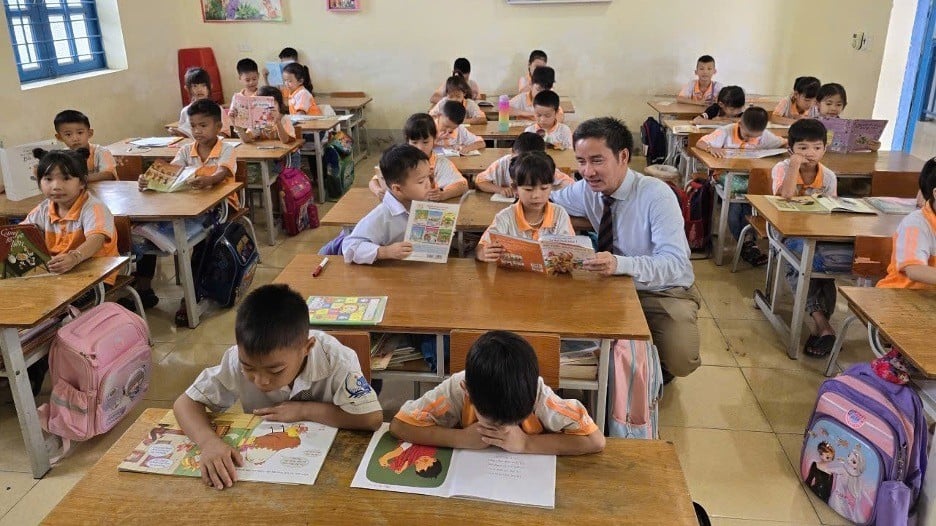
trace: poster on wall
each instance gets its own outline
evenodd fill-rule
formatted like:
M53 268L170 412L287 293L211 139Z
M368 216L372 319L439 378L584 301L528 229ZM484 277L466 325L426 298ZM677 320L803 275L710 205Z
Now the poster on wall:
M360 10L360 0L327 0L327 10L331 12L352 12Z
M203 21L208 22L284 22L281 0L201 0Z

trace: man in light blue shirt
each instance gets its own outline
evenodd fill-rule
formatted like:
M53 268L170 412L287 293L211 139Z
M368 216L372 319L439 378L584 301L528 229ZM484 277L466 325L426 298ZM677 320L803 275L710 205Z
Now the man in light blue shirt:
M599 235L598 251L595 257L585 262L585 269L607 276L623 274L632 276L655 344L659 348L665 378L688 375L700 365L697 317L700 299L693 286L694 274L689 258L690 251L685 234L682 213L674 193L665 183L629 169L628 164L633 146L633 137L623 122L610 117L587 120L579 125L572 136L579 173L584 179L551 194L552 201L566 209L570 215L587 217Z

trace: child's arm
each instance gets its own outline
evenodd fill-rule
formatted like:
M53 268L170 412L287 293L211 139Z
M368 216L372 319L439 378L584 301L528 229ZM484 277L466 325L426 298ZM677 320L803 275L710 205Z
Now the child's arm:
M714 147L706 141L701 139L696 143L696 147L711 154L714 158L720 158L724 157L725 153L725 148L720 148Z
M230 488L237 480L236 466L243 466L243 460L239 451L225 443L215 432L211 427L204 405L191 399L188 395L184 393L178 397L173 406L173 412L185 435L198 445L201 451L201 475L203 482L218 489Z
M54 273L64 273L69 271L83 261L91 257L99 251L104 245L106 241L106 236L98 232L87 236L86 240L77 248L67 252L63 252L51 258L47 265L50 271Z
M481 426L480 431L484 443L497 447L509 452L516 453L558 455L578 455L594 453L602 451L605 445L605 438L600 430L596 430L587 435L578 435L559 433L545 433L534 435L527 435L518 425L491 427Z
M116 180L116 162L111 152L101 145L95 151L95 158L94 162L96 171L89 173L87 178L89 182L93 182L107 180Z
M909 279L916 282L932 285L936 285L936 267L932 267L925 265L908 265L903 270Z
M478 139L478 140L472 143L458 147L458 151L462 154L478 150L485 148L485 143L482 139Z
M88 182L92 182L110 180L116 180L116 176L114 172L110 171L102 171L98 172L89 173L87 177Z
M436 425L418 426L406 423L395 417L390 424L390 432L398 438L410 443L441 447L448 447L462 449L483 449L489 446L482 439L480 431L480 424L476 423L464 429L456 428L448 428Z
M257 136L250 129L235 127L235 132L240 140L241 139L244 143L251 143L257 141Z
M376 196L382 200L386 193L387 189L385 182L382 176L378 173L373 176L369 182L368 187Z
M233 174L227 166L219 165L214 173L210 176L198 176L191 178L190 185L193 188L197 189L208 188L220 183L229 177L233 177Z
M799 119L795 118L786 117L775 114L771 114L769 121L773 123L784 125L791 125Z
M491 181L485 180L480 180L476 179L475 183L478 190L488 193L497 193L509 197L514 197L512 188L508 186L501 187Z
M480 114L473 117L466 118L465 122L468 124L486 124L487 118L485 114L482 111Z
M448 185L443 189L438 189L430 190L429 194L427 194L427 199L430 201L445 201L463 195L469 188L468 182L462 176L460 180Z
M383 420L382 411L376 411L360 414L352 414L345 411L333 404L325 402L316 402L286 401L267 408L255 409L254 414L276 422L311 421L342 429L375 431L379 428Z
M803 161L805 160L803 156L799 154L793 154L790 158L780 189L779 195L787 200L797 196L797 178Z

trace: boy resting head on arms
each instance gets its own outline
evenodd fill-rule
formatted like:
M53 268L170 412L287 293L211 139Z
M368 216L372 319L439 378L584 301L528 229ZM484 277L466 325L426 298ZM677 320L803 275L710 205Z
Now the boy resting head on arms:
M106 147L90 143L94 133L87 116L76 110L65 110L58 113L54 119L55 137L73 151L83 148L89 151L87 162L88 173L87 182L116 179L116 165L113 155Z
M535 351L527 341L515 333L504 331L491 331L480 337L469 350L464 371L455 373L421 398L404 404L391 423L390 433L403 440L416 444L467 449L482 449L492 446L514 453L573 455L598 452L604 448L606 440L579 401L560 399L540 378Z
M174 403L173 410L182 429L201 449L202 481L220 490L232 486L237 479L235 467L244 464L240 453L222 441L211 428L206 408L214 412L224 412L240 400L244 411L278 422L312 421L343 429L376 430L382 422L382 412L376 395L364 378L355 353L324 332L309 330L307 306L302 297L284 285L265 285L251 292L238 308L235 325L236 345L225 352L219 365L204 370L190 387Z

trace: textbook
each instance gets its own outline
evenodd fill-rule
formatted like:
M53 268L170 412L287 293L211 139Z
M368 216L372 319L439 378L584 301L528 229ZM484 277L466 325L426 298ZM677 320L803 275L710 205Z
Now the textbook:
M826 119L818 119L826 126L828 137L828 150L832 152L846 153L864 151L871 151L870 144L879 140L888 122L887 120L869 119L844 119L840 118Z
M788 212L799 212L827 214L837 212L868 214L876 214L876 210L860 199L835 197L815 196L803 196L787 199L780 196L765 196L778 210Z
M746 159L756 159L770 157L783 154L787 152L787 150L782 148L778 148L774 149L724 149L722 152L727 159L735 158Z
M438 263L446 263L454 235L457 218L460 206L455 204L421 201L413 201L411 206L404 239L413 244L413 253L404 260L409 261L420 261Z
M210 414L212 428L223 441L240 451L245 465L237 468L238 480L271 483L313 485L337 433L336 428L312 422L279 423L265 420L261 417L242 413ZM185 436L173 413L169 411L160 422L124 460L118 467L119 471L194 477L200 477L200 451L195 443Z
M286 63L277 61L273 62L266 62L265 67L267 71L267 84L271 86L279 87L284 85L282 74Z
M840 212L866 214L877 214L876 210L861 199L841 197L835 197L819 196L815 198L819 204L830 212Z
M552 274L570 273L572 270L581 269L583 261L594 256L595 252L590 238L584 236L542 235L538 241L492 232L490 238L492 243L500 244L504 249L498 264L502 267L533 272Z
M174 192L187 189L189 180L198 172L198 167L183 167L170 164L163 160L158 159L150 166L142 176L147 182L146 189L162 192Z
M556 457L552 455L514 454L492 447L481 450L469 450L419 445L402 441L389 434L389 424L385 423L373 435L350 486L358 488L435 496L448 498L452 497L540 507L552 509L555 505Z
M145 138L139 138L128 141L131 144L143 148L159 148L171 146L184 139L181 137L147 137Z
M481 152L478 150L474 150L467 152L463 153L454 148L436 147L432 150L437 154L445 157L474 156L480 156Z
M382 321L386 307L388 296L310 296L307 300L307 306L309 310L310 325L376 325Z
M499 193L495 193L491 195L490 201L494 202L498 202L512 204L518 199L515 197L508 197L503 195Z
M561 340L559 374L560 378L587 380L593 380L597 378L598 366L598 353L600 349L599 342L595 340Z
M11 226L0 226L0 279L14 278L18 277L50 275L47 263L51 258L42 233L34 224L22 224Z
M866 197L865 201L880 211L886 214L906 215L916 210L917 206L916 199L912 198L884 197Z
M275 124L273 120L273 114L276 104L274 97L264 96L247 96L237 93L232 98L229 113L233 113L233 124L236 128L251 129L265 129Z

